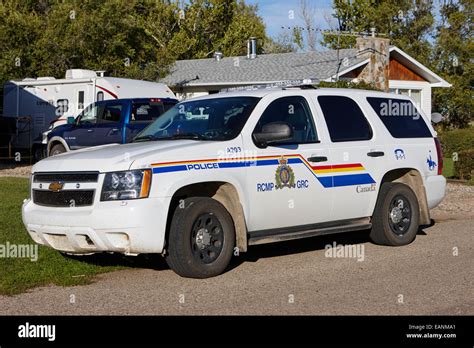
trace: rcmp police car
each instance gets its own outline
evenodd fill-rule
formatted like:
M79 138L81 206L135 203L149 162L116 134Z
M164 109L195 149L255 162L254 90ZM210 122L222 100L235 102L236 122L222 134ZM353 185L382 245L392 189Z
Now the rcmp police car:
M23 221L33 240L66 253L79 254L102 252L116 252L131 255L142 253L162 253L171 268L181 276L203 278L218 275L226 269L232 256L245 251L252 245L371 228L370 237L375 243L396 246L410 244L415 238L419 225L431 223L429 210L439 204L445 193L445 178L441 175L442 157L439 143L427 117L405 96L362 90L293 88L273 88L222 93L182 102L164 114L139 134L131 144L101 146L55 156L42 160L33 167L30 199L26 200L22 209Z

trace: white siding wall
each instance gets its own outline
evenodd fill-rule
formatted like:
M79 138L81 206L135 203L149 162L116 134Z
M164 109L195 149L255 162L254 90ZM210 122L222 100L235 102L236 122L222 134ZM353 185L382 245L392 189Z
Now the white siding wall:
M430 83L422 81L411 81L393 80L389 80L389 87L391 90L395 89L406 90L421 90L421 108L430 120L431 118L431 87Z
M207 92L185 92L183 93L175 92L175 94L180 101L189 99L197 97L204 96L210 94Z

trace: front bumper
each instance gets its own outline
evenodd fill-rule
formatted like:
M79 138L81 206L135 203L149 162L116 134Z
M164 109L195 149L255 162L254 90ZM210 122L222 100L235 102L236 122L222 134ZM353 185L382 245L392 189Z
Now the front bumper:
M45 245L64 252L79 254L98 252L117 252L127 254L152 253L161 253L164 247L167 213L167 199L148 198L143 199L124 201L96 202L93 206L68 208L47 207L34 204L32 200L26 200L22 207L22 216L23 222L32 239L39 244Z

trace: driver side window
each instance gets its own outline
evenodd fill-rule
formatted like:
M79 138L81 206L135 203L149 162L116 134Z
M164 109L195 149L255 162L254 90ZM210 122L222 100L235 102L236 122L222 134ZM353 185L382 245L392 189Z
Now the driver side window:
M78 124L81 125L94 124L96 123L100 108L97 104L94 104L86 108L80 117Z
M293 135L292 139L279 142L279 144L299 144L314 143L318 141L313 118L308 104L305 98L300 96L292 96L288 97L282 97L272 102L266 109L262 115L255 128L254 133L259 133L264 125L275 122L285 122L293 129Z

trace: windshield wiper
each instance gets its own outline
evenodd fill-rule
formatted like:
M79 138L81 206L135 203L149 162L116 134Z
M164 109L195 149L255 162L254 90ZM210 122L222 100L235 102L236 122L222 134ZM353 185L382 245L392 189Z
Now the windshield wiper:
M158 141L165 140L175 140L182 139L201 140L209 140L209 139L198 133L183 133L179 134L174 134L170 136L160 137L156 137L152 140Z
M146 141L153 141L174 140L182 139L201 140L209 140L211 139L205 137L202 135L198 133L183 133L181 134L176 134L169 136L163 137L159 137L152 135L141 136L134 139L133 142Z
M147 135L143 136L140 136L133 139L133 142L145 141L154 140L156 139L154 135Z

